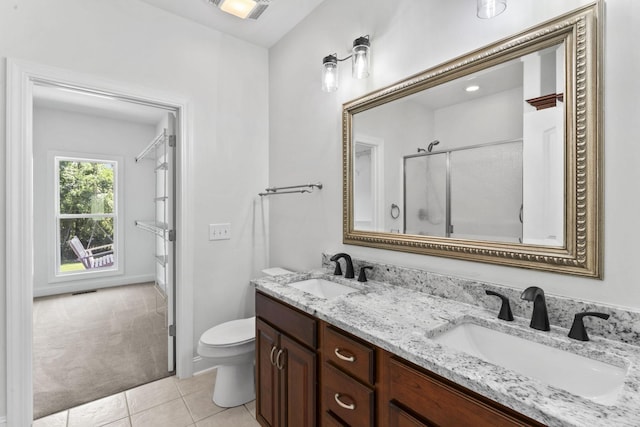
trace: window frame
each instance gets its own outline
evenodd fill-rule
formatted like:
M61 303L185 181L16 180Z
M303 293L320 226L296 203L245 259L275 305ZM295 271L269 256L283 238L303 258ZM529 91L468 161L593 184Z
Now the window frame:
M124 250L122 223L123 214L122 205L122 190L121 192L123 158L119 156L91 154L87 153L57 153L51 153L49 164L53 166L52 195L52 223L51 230L53 247L55 252L52 258L52 266L49 279L50 283L90 279L107 276L122 275L124 271L123 264L123 248ZM112 213L92 214L60 214L60 163L63 161L87 162L96 163L109 163L113 165L113 192L114 192ZM73 219L76 218L113 218L113 243L114 263L111 267L94 270L82 270L67 272L61 272L61 244L60 221L66 219Z

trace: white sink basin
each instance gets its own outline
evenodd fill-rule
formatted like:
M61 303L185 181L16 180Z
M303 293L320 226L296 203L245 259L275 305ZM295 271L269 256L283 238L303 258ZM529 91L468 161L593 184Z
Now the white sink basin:
M338 283L318 278L315 278L292 283L291 282L290 286L321 298L328 299L352 293L359 290Z
M569 352L471 323L463 323L433 338L436 342L479 358L496 365L506 368L564 390L602 404L613 404L623 386L626 373L626 369Z

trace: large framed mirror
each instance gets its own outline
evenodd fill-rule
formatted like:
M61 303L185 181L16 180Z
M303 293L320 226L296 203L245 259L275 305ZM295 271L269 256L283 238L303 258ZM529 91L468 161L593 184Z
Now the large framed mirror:
M343 109L343 243L601 278L601 148L600 3L595 3L465 55L344 104Z

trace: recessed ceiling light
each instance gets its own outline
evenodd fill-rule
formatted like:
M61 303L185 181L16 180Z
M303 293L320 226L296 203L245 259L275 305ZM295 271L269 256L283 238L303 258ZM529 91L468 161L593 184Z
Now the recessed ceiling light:
M474 92L479 90L481 88L477 85L470 85L465 88L465 91L470 92Z
M257 3L253 0L223 0L219 6L222 11L229 13L243 19L247 18L252 11L255 7Z

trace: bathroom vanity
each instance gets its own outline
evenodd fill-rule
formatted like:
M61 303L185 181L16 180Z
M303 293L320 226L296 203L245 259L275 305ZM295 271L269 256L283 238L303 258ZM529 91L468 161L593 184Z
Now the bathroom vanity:
M497 320L497 312L418 291L373 281L362 284L354 280L317 272L252 281L256 288L256 353L257 418L262 426L294 425L299 426L529 426L640 425L640 404L637 400L638 365L640 354L637 347L596 337L584 343L568 339L565 330L552 326L550 333L529 329L528 320L517 316L513 323ZM459 325L473 321L489 329L506 330L523 338L541 340L547 344L604 361L624 374L620 384L601 396L580 396L554 385L550 385L438 343L436 338ZM354 288L357 292L324 298L293 287L309 277L319 277L328 282L338 282ZM551 366L556 360L551 358L544 362Z
M539 426L543 425L494 401L394 355L378 347L262 293L256 294L257 398L256 417L263 426L293 425L306 426L319 425L326 426L399 426L462 425L485 426Z

